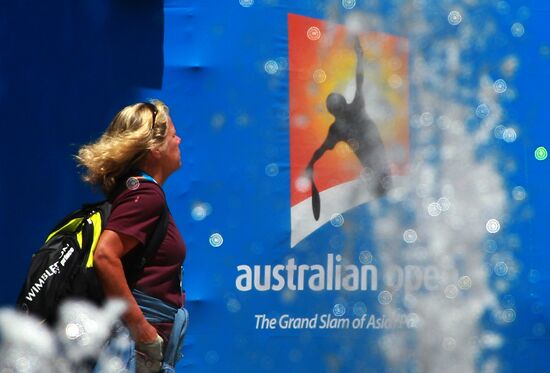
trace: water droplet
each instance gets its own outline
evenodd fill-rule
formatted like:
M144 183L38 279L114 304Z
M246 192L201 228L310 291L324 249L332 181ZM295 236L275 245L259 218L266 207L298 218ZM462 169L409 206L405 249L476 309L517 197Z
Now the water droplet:
M395 70L399 70L403 65L403 63L401 59L397 56L393 56L395 57L391 57L389 62L390 66L391 69L395 71Z
M139 188L140 184L139 179L135 177L129 177L126 181L126 185L127 189L131 190L135 190Z
M535 150L535 158L540 161L544 160L547 158L548 154L547 150L545 147L541 146Z
M454 299L458 296L459 290L457 286L453 284L451 284L447 286L444 291L445 295L448 299Z
M278 65L280 70L286 70L288 67L288 59L284 57L279 57L275 59Z
M505 14L509 13L510 9L510 5L506 1L502 0L497 2L497 11L501 14Z
M276 61L272 60L268 60L264 65L264 68L267 73L271 75L278 73L279 67Z
M522 23L516 22L511 27L511 32L513 36L518 38L523 36L525 32L525 31L524 27Z
M297 178L294 184L295 188L300 192L304 193L310 191L311 187L311 182L310 178L305 176L302 176Z
M493 234L497 233L500 229L500 222L496 219L489 219L486 224L486 229L489 233Z
M486 240L484 244L485 251L488 253L495 253L498 248L498 247L497 243L493 240Z
M240 302L236 299L235 298L231 298L227 300L226 306L228 311L235 313L240 311L241 310L241 306Z
M373 258L373 257L370 251L365 250L360 252L359 259L361 263L366 265L371 263Z
M494 137L498 139L503 139L503 135L506 128L502 125L499 125L495 127L493 131Z
M79 338L83 333L81 325L73 323L68 323L65 329L65 333L66 335L69 340L74 340Z
M505 58L501 64L500 68L503 73L507 76L510 76L514 74L519 66L519 61L516 55L510 55Z
M460 24L462 21L462 16L460 12L456 10L452 10L448 15L448 21L451 25L455 26Z
M217 363L219 360L219 356L217 352L212 350L209 350L205 355L205 360L208 364L212 365Z
M476 116L482 119L487 117L490 113L490 110L487 104L481 104L477 106L476 111Z
M445 197L441 197L443 198L438 199L437 203L438 203L441 209L441 211L447 211L450 209L451 205L451 203L449 199Z
M543 337L546 333L546 328L544 324L542 323L537 323L533 326L532 331L533 335L537 337Z
M221 128L224 124L225 122L225 118L223 114L215 114L212 116L211 123L212 127L216 128L217 129Z
M246 8L250 7L254 4L254 0L239 0L240 5Z
M514 307L515 305L515 298L510 294L508 294L503 297L502 305L508 308Z
M356 5L356 0L342 0L342 6L346 9L353 9Z
M349 152L355 152L359 150L360 146L359 142L355 139L353 138L351 138L347 140L347 143L349 147Z
M307 35L308 39L315 41L315 40L319 40L321 36L321 32L320 29L314 26L311 26L307 31Z
M540 272L535 269L531 269L529 272L528 277L528 281L533 284L537 283L540 279Z
M421 320L420 316L416 313L409 313L407 316L407 327L410 328L416 328L420 326Z
M497 79L493 84L493 88L496 93L502 93L506 91L507 89L507 83L502 79Z
M437 202L433 202L428 205L428 214L433 217L438 216L441 214L442 210L440 205Z
M362 316L366 314L367 314L367 307L365 303L361 302L358 302L354 304L353 309L353 314L356 316Z
M388 83L391 88L394 89L398 89L402 87L403 81L401 77L400 76L396 74L392 74L388 79Z
M219 247L224 243L223 238L220 233L215 233L211 235L209 239L209 242L212 247Z
M513 188L512 193L513 198L518 201L524 201L527 195L526 190L521 186L517 186Z
M517 15L518 13L518 17L522 20L525 20L529 18L531 16L531 12L529 8L525 6L521 6L518 10Z
M416 231L412 229L407 229L403 234L403 238L406 243L415 243L418 237Z
M113 356L108 359L108 361L106 364L106 369L101 369L100 371L103 372L111 372L124 373L128 373L129 371L125 367L125 361L119 357ZM103 368L103 364L102 367Z
M517 138L517 134L514 128L508 127L510 128L507 128L503 131L502 138L505 142L510 143L514 142Z
M371 185L377 182L377 176L374 171L374 170L368 167L366 167L361 170L360 177L367 185ZM351 150L348 151L351 152Z
M510 286L510 282L504 279L500 278L499 279L495 281L495 283L494 288L495 288L497 293L504 293L508 291L509 291Z
M534 314L541 314L544 310L544 304L538 300L531 305L531 312Z
M506 323L510 323L516 320L516 313L514 309L505 309L502 313L502 320Z
M241 114L236 118L236 122L238 125L243 127L248 125L250 121L249 115L245 113L242 114Z
M210 204L201 202L194 204L194 205L191 212L191 217L196 221L201 221L205 219L211 212L212 209Z
M471 288L472 286L472 281L470 277L468 276L462 276L458 281L458 287L462 290L467 290Z
M279 173L279 168L277 164L275 163L269 163L265 168L265 174L268 176L273 177L278 175Z
M433 124L434 120L433 114L430 112L425 112L421 114L420 119L421 125L425 127L431 126Z
M297 114L299 115L294 116L293 124L297 127L299 128L303 128L309 125L310 121L309 117L305 115L301 114Z
M501 261L501 262L496 263L494 267L494 273L498 276L505 276L508 272L508 267L506 263Z
M316 83L322 83L326 81L327 76L324 70L320 69L316 69L313 74L313 78Z
M340 317L344 315L346 311L346 309L344 305L342 304L335 304L333 308L333 313L335 316Z
M14 370L10 367L1 370L0 373L17 373L21 372L22 373L27 372L38 371L40 370L34 370L32 369L35 365L34 361L31 362L31 360L24 356L15 359L14 366L15 370ZM10 364L6 364L7 366L12 365Z
M391 303L393 297L391 292L384 290L385 291L381 291L378 296L378 302L383 305L386 305Z
M341 214L337 213L331 216L330 221L331 225L332 225L335 227L341 227L344 223L344 218Z
M456 347L456 341L454 338L450 337L445 337L442 344L443 349L447 351L451 351L455 349Z
M497 334L491 333L486 333L481 336L480 343L485 347L495 349L501 347L502 343L503 343L502 338L502 337Z

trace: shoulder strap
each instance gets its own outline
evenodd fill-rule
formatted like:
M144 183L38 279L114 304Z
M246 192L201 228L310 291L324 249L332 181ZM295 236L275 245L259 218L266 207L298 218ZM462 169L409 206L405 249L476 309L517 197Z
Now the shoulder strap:
M144 248L143 255L140 262L140 269L142 269L149 260L155 255L158 248L162 242L166 235L169 221L168 219L169 211L167 205L165 201L164 207L156 226L151 237Z

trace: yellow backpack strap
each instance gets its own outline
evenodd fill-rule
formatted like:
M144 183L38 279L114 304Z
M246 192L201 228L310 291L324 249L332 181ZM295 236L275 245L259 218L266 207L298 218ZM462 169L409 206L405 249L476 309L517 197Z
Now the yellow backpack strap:
M102 220L100 212L96 212L88 218L88 222L92 224L93 230L93 237L92 242L86 264L86 268L90 268L93 267L93 258L98 241L100 236L102 232Z
M82 217L78 217L68 221L68 222L58 229L49 234L45 242L46 243L53 237L59 233L62 232L66 231L73 232L79 227L81 223L83 218ZM81 243L80 241L80 245L81 247Z

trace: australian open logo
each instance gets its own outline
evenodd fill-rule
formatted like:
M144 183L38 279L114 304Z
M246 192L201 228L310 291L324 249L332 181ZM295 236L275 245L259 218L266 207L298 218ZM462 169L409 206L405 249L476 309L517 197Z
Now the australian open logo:
M291 14L289 20L290 134L291 164L291 247L293 247L320 227L330 221L335 225L343 223L342 213L352 208L387 194L394 182L393 176L403 174L408 160L408 44L404 38L377 32L355 33L340 25L327 25L324 21Z
M409 149L408 118L408 44L404 38L377 32L352 32L342 25L330 24L316 19L290 14L288 18L289 28L289 66L290 164L291 248L330 221L335 227L344 224L343 212L386 195L398 183L397 176L405 173ZM240 291L376 291L379 287L379 277L384 277L369 260L361 260L360 264L345 259L343 254L330 252L314 261L304 261L292 256L286 259L286 263L242 264L237 266L236 289ZM392 284L393 288L418 289L425 276L421 268L388 269L386 283ZM383 298L392 295L387 291L381 293Z

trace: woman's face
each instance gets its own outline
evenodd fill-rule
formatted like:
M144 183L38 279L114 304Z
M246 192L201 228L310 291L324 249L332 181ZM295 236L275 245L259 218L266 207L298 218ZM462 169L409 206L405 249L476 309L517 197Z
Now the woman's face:
M181 167L182 163L181 158L181 154L179 146L182 139L176 134L176 130L174 125L170 117L168 117L167 126L168 126L166 139L165 140L165 145L162 151L163 159L162 163L166 170L168 175L172 173Z

